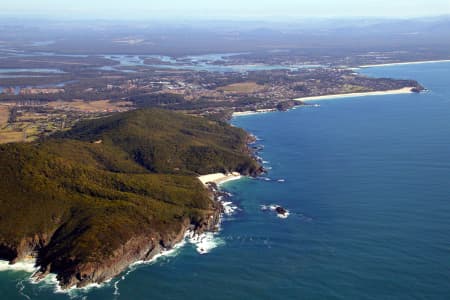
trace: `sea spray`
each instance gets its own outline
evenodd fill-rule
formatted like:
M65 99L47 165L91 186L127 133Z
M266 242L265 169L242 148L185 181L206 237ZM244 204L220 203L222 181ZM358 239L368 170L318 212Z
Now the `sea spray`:
M218 230L214 232L206 232L199 234L190 229L186 231L184 238L171 249L165 249L160 253L154 256L151 260L145 261L139 261L130 265L128 270L118 279L114 282L113 286L114 290L113 295L117 297L120 295L119 283L125 280L128 275L135 270L138 266L156 263L159 259L167 257L175 257L181 249L187 244L193 245L199 254L207 254L217 247L224 245L225 241L218 236L221 229L221 223L226 215L228 218L240 209L228 199L233 196L231 193L221 191L221 196L216 197L221 204L223 209L218 226Z
M0 260L0 271L8 271L23 272L32 273L36 272L39 268L36 265L36 261L37 260L30 258L21 261L14 263L16 264L11 264L7 261L3 260Z

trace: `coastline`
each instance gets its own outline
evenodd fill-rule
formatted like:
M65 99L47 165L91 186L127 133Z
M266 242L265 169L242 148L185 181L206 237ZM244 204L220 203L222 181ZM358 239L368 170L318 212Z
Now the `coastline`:
M231 214L236 210L232 207L225 210L227 204L218 197L214 197L214 202L218 202L220 206L216 206L213 213L196 224L190 223L183 227L180 232L168 239L166 243L159 244L149 251L145 257L126 263L126 267L118 274L123 273L121 276L113 276L105 280L99 281L95 281L82 285L63 285L61 280L57 278L58 273L46 272L42 273L41 268L38 264L38 259L34 257L27 257L12 264L6 260L0 259L0 272L24 272L29 274L27 281L31 284L42 284L50 286L54 289L54 293L72 295L72 293L83 292L89 291L93 288L100 288L114 281L114 288L116 293L118 290L118 283L124 279L126 275L133 271L136 266L141 265L149 265L155 263L162 257L171 256L176 255L178 251L188 243L193 245L198 253L202 255L208 253L219 245L214 240L215 236L220 229L220 224L223 213L227 214ZM236 176L232 175L229 180L233 180Z
M198 178L202 183L205 187L207 187L209 183L213 183L217 185L220 185L225 183L229 181L237 180L243 177L242 176L241 174L237 172L233 172L228 174L220 173L216 173L199 176Z
M52 286L55 293L69 294L91 290L93 288L99 288L114 281L114 289L118 292L118 283L138 265L152 264L162 257L174 255L187 243L194 245L197 252L202 255L208 253L213 249L220 245L220 241L216 241L216 235L220 228L221 219L223 214L230 215L235 211L236 207L232 206L230 202L225 202L222 194L215 193L214 199L211 200L217 204L211 214L198 222L194 224L185 222L180 231L167 238L163 243L158 244L152 248L150 247L145 256L140 256L137 260L125 262L125 268L119 273L126 272L119 278L116 274L105 280L99 281L93 281L86 284L80 285L75 284L71 285L63 284L61 280L57 278L57 274L50 272L42 272L41 268L38 264L38 259L34 257L27 257L12 264L6 260L0 259L0 272L24 272L30 274L27 280L32 284L41 284ZM228 181L236 180L242 177L240 173L235 172L228 174L218 173L201 176L203 185L207 188L209 183L214 183L218 186Z
M258 109L260 110L251 111L233 112L232 117L244 116L257 114L264 113L274 112L278 110L276 109Z
M450 62L450 59L445 59L447 60L435 60L423 61L403 62L392 63L380 64L366 65L362 65L354 69L364 68L379 67L393 66L410 65L420 64L437 63Z
M403 89L374 92L373 92L341 94L309 97L293 99L296 101L303 101L305 102L310 101L325 100L345 98L351 97L372 96L396 94L405 94L412 93L411 88L407 87ZM198 178L205 187L209 181L218 185L218 186L227 182L240 179L242 178L241 174L234 172L229 174L219 173L210 174L199 176ZM158 259L161 256L171 253L184 244L186 239L191 232L186 231L182 240L177 243L171 248L167 250L163 250L147 261L138 261L130 265L131 266L143 263L151 263ZM261 110L241 112L237 112L233 113L233 117L236 117L263 113L276 112L276 109L261 109ZM97 285L94 283L86 287ZM400 63L404 65L409 63ZM423 64L427 62L419 62Z
M56 294L67 294L70 296L77 296L78 291L84 293L96 288L101 288L109 284L114 281L114 277L101 282L93 282L81 287L76 286L72 286L68 288L63 288L57 278L57 274L53 273L49 273L41 278L36 278L35 275L39 273L39 269L36 258L26 258L11 265L7 260L0 260L0 272L24 272L30 274L28 280L30 284L43 284L47 286L51 286ZM145 260L138 260L129 264L123 274L113 284L115 290L114 294L118 296L118 284L139 265L150 265L157 262L161 257L169 257L177 255L178 251L188 243L194 245L198 254L204 254L215 248L215 244L207 244L211 238L210 234L215 234L215 232L207 231L197 234L193 228L187 228L184 233L181 239L177 241L169 248L162 248L151 257Z
M411 90L415 88L413 87L405 87L405 88L393 90L382 91L366 92L357 93L337 94L317 96L306 97L293 99L295 101L299 101L304 102L325 100L338 99L355 97L372 96L392 95L397 94L406 94L415 93Z
M40 269L36 265L36 261L38 261L34 258L29 257L24 259L13 264L9 264L11 263L9 261L0 259L0 272L5 271L21 271L29 273L34 273Z

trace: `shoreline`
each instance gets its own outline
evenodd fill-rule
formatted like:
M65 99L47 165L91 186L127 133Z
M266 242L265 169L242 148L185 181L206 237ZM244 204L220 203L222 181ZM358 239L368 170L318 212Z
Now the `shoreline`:
M41 268L37 263L38 259L31 256L11 264L10 261L0 259L0 272L24 272L29 274L27 280L31 285L39 284L43 284L47 286L51 286L55 294L62 294L75 295L80 292L83 293L96 288L101 288L113 282L114 293L118 293L118 284L131 272L139 265L150 265L156 262L162 257L172 256L177 254L179 250L187 244L192 244L200 255L208 253L221 244L215 240L216 235L219 230L223 214L230 215L235 211L235 207L231 206L231 202L224 202L222 198L215 195L213 201L219 203L220 208L215 209L213 214L208 217L204 222L197 224L190 223L171 241L171 245L166 246L158 245L157 250L151 255L145 258L136 260L128 263L125 269L117 275L100 282L91 282L82 286L73 285L68 287L61 285L61 281L57 279L57 273L49 272L41 275ZM213 182L219 185L232 180L236 180L242 177L240 173L234 172L228 174L218 173L201 176L203 184L207 187L209 183ZM203 183L206 179L208 181Z
M190 225L184 230L180 240L175 240L173 245L167 248L162 247L152 256L148 259L142 260L136 260L128 265L121 276L115 276L101 282L93 282L83 286L71 286L67 288L61 286L61 282L57 278L57 273L49 273L40 278L35 277L39 272L40 268L37 264L37 259L29 257L12 264L6 260L0 259L0 272L24 272L28 274L27 281L33 285L41 284L52 287L54 294L66 294L72 296L78 295L78 293L85 293L93 289L102 288L113 282L114 292L118 294L118 284L130 273L134 271L137 266L142 265L150 265L157 262L161 258L175 256L186 244L190 244L194 246L196 251L201 255L206 254L220 245L220 242L215 241L216 235L220 228L220 224L222 220L222 214L230 215L235 211L235 207L231 207L227 210L221 212L217 220L213 222L214 229L207 228L203 231L197 232L197 230ZM227 179L220 183L241 178L234 175L230 175ZM215 201L220 202L223 207L230 204L215 197Z
M261 109L254 111L250 111L234 112L232 113L232 117L244 116L258 114L264 113L275 112L278 110L276 109Z
M384 91L362 92L358 93L336 94L317 96L305 97L293 99L295 101L299 101L303 102L314 101L327 100L358 97L373 96L391 95L400 94L408 94L415 93L411 90L415 88L413 87L406 87L404 88Z
M20 271L30 273L34 273L40 269L36 265L36 261L38 261L34 258L29 257L15 263L14 264L10 264L10 262L6 260L0 259L0 272L7 271Z
M200 176L197 177L205 187L209 186L207 184L212 182L213 183L219 186L220 185L230 181L237 180L242 178L241 174L237 172L234 172L226 174L222 173L218 173L208 174Z
M214 232L206 231L202 233L196 233L192 228L188 228L184 233L181 240L174 243L173 247L167 248L162 248L159 252L154 254L149 260L138 260L129 264L121 276L111 278L102 282L98 282L90 283L82 287L72 286L68 288L62 288L60 282L57 278L57 274L53 273L48 273L44 277L37 279L34 277L39 271L36 258L27 258L12 264L5 260L0 260L0 272L24 272L29 274L28 281L31 285L41 284L52 287L55 294L66 294L72 296L76 296L79 292L84 293L97 288L102 288L114 281L115 281L113 285L115 292L113 293L118 293L118 284L129 274L134 271L136 267L143 265L150 265L156 263L160 258L167 257L171 257L177 255L179 250L181 250L187 243L194 245L198 254L203 254L207 253L216 247L216 245L204 245L204 239L210 237L206 235Z
M447 59L443 60L436 60L422 61L402 62L391 63L379 64L366 65L362 65L353 69L367 68L376 67L396 66L407 65L423 64L432 63L437 63L450 62L450 59Z

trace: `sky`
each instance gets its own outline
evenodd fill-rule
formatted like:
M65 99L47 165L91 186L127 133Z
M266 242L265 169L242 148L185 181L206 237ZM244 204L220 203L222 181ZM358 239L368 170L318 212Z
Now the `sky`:
M23 16L34 15L55 17L90 18L144 19L159 18L224 18L255 19L272 18L276 19L285 18L310 17L385 17L390 18L394 17L401 18L444 15L450 15L450 0L11 0L0 0L0 14L6 15Z

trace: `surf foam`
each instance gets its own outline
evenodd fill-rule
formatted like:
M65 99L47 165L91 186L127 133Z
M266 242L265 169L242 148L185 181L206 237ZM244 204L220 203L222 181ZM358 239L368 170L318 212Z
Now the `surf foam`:
M39 267L36 267L36 260L31 258L27 259L25 259L14 264L10 264L8 261L0 260L0 271L16 271L14 272L20 271L29 273L33 273L37 271Z

